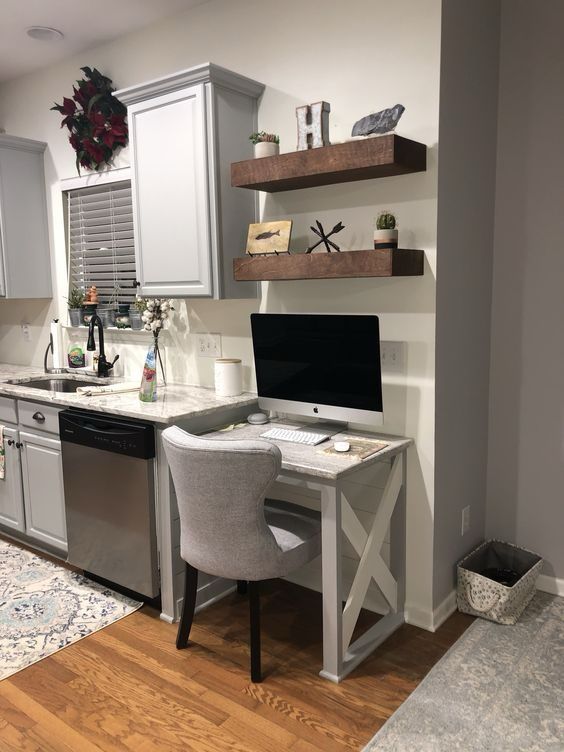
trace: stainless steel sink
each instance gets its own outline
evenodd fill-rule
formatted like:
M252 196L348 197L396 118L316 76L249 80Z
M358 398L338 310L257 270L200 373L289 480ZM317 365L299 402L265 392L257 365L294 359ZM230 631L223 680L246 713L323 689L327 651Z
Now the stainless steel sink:
M59 377L44 377L31 380L21 379L13 379L8 381L9 384L52 392L65 393L74 393L78 387L83 387L95 385L103 385L106 380L96 379L74 379Z

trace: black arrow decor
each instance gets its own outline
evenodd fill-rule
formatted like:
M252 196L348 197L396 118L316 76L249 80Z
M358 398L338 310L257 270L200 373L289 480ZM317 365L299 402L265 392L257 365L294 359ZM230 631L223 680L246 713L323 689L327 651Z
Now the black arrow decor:
M340 253L340 247L329 239L333 235L345 229L345 227L342 222L340 222L334 226L332 230L325 234L324 228L318 219L316 221L317 228L312 226L310 228L320 239L319 241L307 249L306 253L310 253L322 243L325 243L326 251L330 253L332 248L336 251Z

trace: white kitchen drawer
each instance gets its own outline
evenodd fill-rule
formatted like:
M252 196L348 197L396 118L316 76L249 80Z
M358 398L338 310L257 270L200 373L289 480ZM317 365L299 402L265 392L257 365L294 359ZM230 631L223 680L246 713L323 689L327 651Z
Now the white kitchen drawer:
M58 414L63 408L42 403L19 401L18 407L19 411L19 422L21 426L29 427L34 429L59 435L59 429Z
M17 424L17 419L16 400L8 397L0 397L0 423L10 423Z

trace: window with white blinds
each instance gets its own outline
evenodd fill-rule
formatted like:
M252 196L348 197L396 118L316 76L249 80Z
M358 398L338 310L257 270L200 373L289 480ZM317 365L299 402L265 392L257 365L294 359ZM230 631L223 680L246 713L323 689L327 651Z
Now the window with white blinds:
M134 285L136 277L133 231L133 213L130 180L68 191L68 230L70 286L85 290L96 284L100 304L134 302L136 291Z

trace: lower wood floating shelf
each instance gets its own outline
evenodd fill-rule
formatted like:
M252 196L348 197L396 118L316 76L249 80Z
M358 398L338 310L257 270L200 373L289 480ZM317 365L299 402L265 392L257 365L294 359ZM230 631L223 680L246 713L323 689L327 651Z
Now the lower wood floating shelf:
M423 275L424 263L424 254L423 250L399 249L369 250L349 251L326 253L322 252L308 254L298 253L286 255L244 256L233 260L234 279L238 281L266 281L345 278L416 276Z

